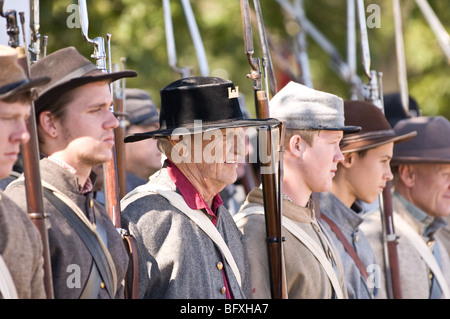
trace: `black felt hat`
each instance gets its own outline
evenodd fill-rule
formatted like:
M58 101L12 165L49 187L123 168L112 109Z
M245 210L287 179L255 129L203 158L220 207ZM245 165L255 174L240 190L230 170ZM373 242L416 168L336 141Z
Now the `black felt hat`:
M391 126L394 127L396 123L401 120L413 117L421 116L421 111L417 102L412 96L408 95L409 101L409 114L407 114L402 105L400 93L396 92L395 93L385 94L383 98L384 104L385 115Z
M240 106L238 98L238 93L234 85L231 81L216 77L188 77L176 81L170 84L161 90L160 128L159 130L136 134L127 136L124 141L127 143L155 137L174 135L185 135L223 128L260 126L278 125L279 121L275 119L244 119Z

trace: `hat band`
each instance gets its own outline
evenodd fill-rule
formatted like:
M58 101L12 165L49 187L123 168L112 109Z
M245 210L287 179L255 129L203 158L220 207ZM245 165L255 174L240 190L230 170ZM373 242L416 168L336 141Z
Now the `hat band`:
M17 82L5 85L0 88L0 94L3 94L8 92L24 84L29 82L29 79L24 79L24 80Z
M89 72L97 69L95 65L91 63L89 63L71 72L60 79L54 83L52 85L53 88L59 85L72 79L80 77Z
M378 138L396 136L395 131L391 129L389 130L385 130L373 131L365 133L359 134L354 134L347 136L343 138L342 142L351 143L367 139L376 139Z

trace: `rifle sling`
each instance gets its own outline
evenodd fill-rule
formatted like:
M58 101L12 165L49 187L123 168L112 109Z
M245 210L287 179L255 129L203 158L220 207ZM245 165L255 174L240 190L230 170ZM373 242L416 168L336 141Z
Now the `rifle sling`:
M293 221L286 217L282 215L282 226L300 241L304 245L309 249L314 256L322 266L326 274L330 281L334 291L337 299L344 299L344 295L341 285L340 287L339 279L330 260L328 260L322 247L318 244L300 227ZM240 219L250 215L264 215L264 211L258 206L253 206L233 216L235 222L238 222Z
M352 246L346 239L344 235L336 224L326 216L323 214L321 214L321 219L323 220L328 224L339 240L343 245L345 250L350 256L352 258L364 279L367 280L369 276L363 263Z
M101 240L78 216L68 205L54 194L53 191L46 187L43 187L43 194L54 206L62 215L68 223L76 232L87 248L90 252L96 265L101 277L104 282L109 295L112 300L115 296L115 285L111 268L107 258L99 240Z

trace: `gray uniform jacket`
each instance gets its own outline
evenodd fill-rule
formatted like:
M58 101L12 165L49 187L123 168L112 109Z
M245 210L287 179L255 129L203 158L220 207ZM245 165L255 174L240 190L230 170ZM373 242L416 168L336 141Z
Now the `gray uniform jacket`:
M44 288L43 275L43 267L42 244L39 232L25 212L20 208L2 192L0 192L0 252L10 272L18 294L18 297L22 299L38 299L46 297Z
M419 234L426 243L430 242L430 236L429 231L435 232L440 230L434 226L441 227L444 225L439 218L434 219L399 195L395 190L392 196L393 208L394 212L393 219L396 237L398 235L398 245L397 245L399 264L401 289L403 299L426 299L430 298L431 284L431 272L424 260L418 252L414 242L410 241L405 235L406 227ZM361 226L371 245L382 270L380 274L380 288L378 298L384 299L388 297L387 293L384 264L383 237L379 210L364 216L367 220ZM449 284L450 280L450 258L442 242L436 237L437 248L439 246L440 258L440 264L444 277ZM425 219L420 220L413 216L413 213L425 216ZM432 244L427 246L431 249L434 245Z
M357 211L347 207L331 192L319 193L320 203L320 212L327 217L338 226L347 241L353 247L368 273L370 279L371 270L372 266L376 265L375 255L367 239L364 234L359 228L360 224L364 221L362 214L364 213L360 207L354 207ZM367 283L351 256L346 251L343 245L325 220L322 224L332 239L341 257L343 264L348 294L350 299L368 299L373 298L375 285L374 283Z
M145 192L141 193L137 192L124 197L121 202L122 210L122 223L136 239L139 259L139 298L180 299L190 298L209 299L222 299L226 297L223 290L224 284L222 266L225 271L229 287L234 298L245 298L249 287L246 283L247 273L247 261L242 242L242 236L235 224L231 215L222 205L216 210L217 220L217 229L228 246L238 266L242 280L242 288L240 287L229 266L219 252L212 240L188 217L182 212L170 204L167 199L158 194ZM149 182L159 184L176 191L175 183L171 179L165 167L152 176Z
M48 200L44 198L44 209L48 215L47 224L51 258L54 293L56 299L76 299L80 297L89 276L93 262L93 257L79 236L63 217ZM128 257L122 239L113 225L104 207L92 199L94 193L80 194L78 182L76 176L61 166L47 159L42 159L40 163L41 179L52 185L71 199L85 214L92 223L101 223L106 230L107 238L107 246L114 262L117 273L117 289L116 298L123 298L123 282L128 264ZM23 184L14 185L14 183L8 186L5 192L24 209L26 209L25 188ZM98 294L98 298L110 298L105 288L101 288Z

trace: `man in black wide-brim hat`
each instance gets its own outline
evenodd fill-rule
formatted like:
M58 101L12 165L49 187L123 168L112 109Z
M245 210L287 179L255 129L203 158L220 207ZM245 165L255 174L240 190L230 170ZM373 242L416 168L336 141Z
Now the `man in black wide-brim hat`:
M110 82L125 77L137 76L135 71L104 73L72 47L67 47L54 52L31 66L31 77L51 76L51 81L40 88L35 105L40 153L45 157L40 162L41 175L44 199L44 209L48 216L47 220L52 269L52 275L55 298L71 299L124 298L123 282L128 264L128 256L122 241L104 207L93 199L93 186L96 176L92 171L93 167L107 162L113 157L114 131L119 123L110 109L112 102ZM26 207L26 195L23 181L20 177L7 186L6 192L22 207Z
M276 125L280 122L274 119L258 120L244 119L239 104L237 90L231 81L215 77L192 77L175 81L161 90L160 129L155 131L127 136L124 142L134 142L148 138L157 138L159 148L167 158L162 169L155 173L146 184L127 194L122 200L122 222L137 240L139 260L139 298L195 298L216 299L245 298L249 296L247 260L242 243L242 235L236 226L231 215L223 205L219 193L226 185L234 182L237 177L236 171L238 154L242 155L244 127Z

